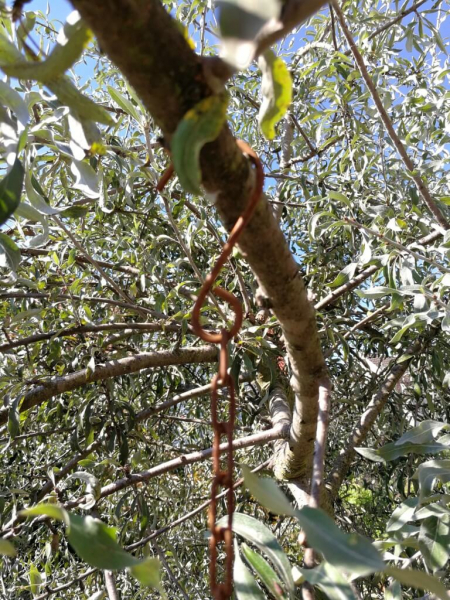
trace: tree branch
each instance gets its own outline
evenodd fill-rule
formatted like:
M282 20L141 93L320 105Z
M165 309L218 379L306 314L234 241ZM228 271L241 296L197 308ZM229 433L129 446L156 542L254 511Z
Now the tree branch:
M131 311L140 313L142 312L159 319L168 319L169 316L154 310L128 303L103 297L84 296L63 294L59 294L55 296L49 293L29 292L5 292L0 294L0 299L8 299L12 298L21 299L46 299L50 301L69 300L71 301L76 300L82 302L95 303L103 303L124 308Z
M149 470L133 474L105 486L101 489L100 498L109 496L125 488L139 483L148 481L153 478L173 470L190 464L208 459L212 456L213 448L202 450L183 455L151 468ZM251 447L258 445L263 445L275 440L286 438L289 434L289 428L279 426L268 430L245 437L237 439L233 441L233 451ZM75 501L67 503L66 507L71 508L76 506L84 500L80 498ZM228 441L220 445L221 453L226 453L228 450Z
M419 340L412 345L405 353L412 356L401 363L395 364L390 373L370 402L356 424L347 443L334 462L330 474L327 479L327 487L330 493L332 499L335 497L343 481L353 459L355 454L355 448L364 441L368 433L383 409L390 395L409 367L413 359L423 348L423 342Z
M162 130L168 143L175 129L187 110L212 93L203 66L206 61L194 54L170 16L157 0L104 0L100 3L89 0L71 0L97 36L100 45L134 88ZM269 299L272 309L282 327L293 375L292 384L296 394L296 413L299 417L296 443L303 449L298 454L298 471L310 472L318 408L318 382L326 370L320 346L313 307L310 303L297 264L265 198L261 198L255 213L240 239L239 247L254 272L263 296ZM254 183L251 164L238 148L229 129L226 125L217 139L203 148L201 160L204 187L213 199L228 231L244 211ZM285 4L282 18L284 27L293 27L319 9L323 2L315 0L291 0ZM276 35L285 35L280 29Z
M355 277L343 285L338 287L327 295L327 296L315 304L315 309L320 310L333 303L341 296L357 287L364 281L378 270L380 269L379 263L368 267L362 271ZM443 235L440 231L435 231L421 238L412 244L407 248L418 245L428 245Z
M282 10L280 18L269 22L258 35L258 43L256 53L256 57L266 49L290 33L299 25L320 10L327 2L327 0L285 0Z
M135 277L140 275L140 270L134 267L129 266L125 265L118 265L114 264L104 261L96 259L96 263L102 267L108 269L114 270L126 274L131 275ZM40 256L47 256L52 253L50 250L31 248L20 248L20 252L22 255L33 256L37 257ZM89 263L89 260L84 256L76 255L75 260L78 264L83 265Z
M176 323L170 323L166 324L160 323L130 323L116 323L97 325L92 325L78 326L60 330L37 334L16 340L6 344L0 345L0 352L7 352L15 348L54 338L66 337L80 334L91 333L96 333L104 331L110 331L133 330L145 332L169 331L176 332L180 331L180 326Z
M74 390L87 384L140 371L144 369L174 365L179 365L197 363L207 363L216 362L218 357L217 348L210 346L194 347L168 351L150 352L142 353L97 365L94 370L84 369L64 376L51 379L25 393L20 408L21 413L57 395ZM1 408L0 413L0 425L8 421L8 408Z
M368 39L369 41L402 20L408 15L414 12L428 0L421 0L414 4L408 9L402 11L398 13L396 17L388 21L383 25L378 28L373 32L369 35Z

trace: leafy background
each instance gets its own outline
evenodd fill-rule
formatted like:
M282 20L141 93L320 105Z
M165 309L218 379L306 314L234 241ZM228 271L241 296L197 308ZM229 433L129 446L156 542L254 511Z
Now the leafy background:
M213 364L181 364L124 375L55 396L26 413L18 411L24 393L45 381L86 368L93 375L100 364L147 351L173 351L200 344L189 328L193 299L227 235L207 198L185 194L175 178L167 189L167 199L155 193L155 183L169 162L156 125L120 72L92 41L68 75L77 88L107 110L112 124L89 127L83 123L40 82L5 78L1 88L0 133L3 173L12 166L16 151L26 170L20 209L2 227L0 238L2 344L0 386L9 420L0 431L3 481L0 494L1 524L5 530L18 511L43 499L54 501L48 482L74 458L73 469L85 478L62 476L58 500L68 503L84 497L84 511L117 528L116 542L126 549L209 499L210 463L198 462L109 495L96 505L96 488L190 452L212 446L208 395L188 399L144 420L139 412L208 383L217 366ZM334 387L327 467L346 445L355 422L386 377L394 357L405 356L416 339L427 343L389 399L365 445L342 486L335 504L336 523L343 529L364 534L392 553L385 558L400 567L404 562L446 578L449 541L446 485L448 465L438 464L436 507L422 520L415 506L393 537L393 512L415 501L419 485L413 474L432 460L430 445L443 434L440 459L447 456L445 433L433 428L419 443L421 454L408 450L379 462L384 447L424 421L447 422L449 393L448 232L423 245L419 239L437 230L381 121L338 28L326 7L276 48L292 74L293 92L289 121L278 124L275 140L267 141L255 125L259 111L261 74L255 63L229 81L229 120L236 136L246 140L264 161L267 194L317 304L364 269L373 268L369 278L317 310L317 320ZM426 2L415 12L378 34L377 30L405 8L398 3L345 3L344 10L387 111L424 181L445 215L450 201L448 178L450 117L447 2ZM81 578L88 568L70 546L59 522L26 521L13 537L18 557L2 561L2 594L8 598L47 597L50 589L69 584L60 597L87 598L105 587L100 570ZM240 387L236 438L269 428L267 398L276 375L275 358L283 351L278 324L273 317L261 325L248 319L231 352L233 374L246 376ZM165 591L169 597L208 598L208 558L204 511L139 547L138 555L161 558ZM216 22L208 2L164 2L177 21L185 25L198 53L217 54ZM298 526L293 518L275 515L243 488L237 492L237 511L259 519L276 534L293 565L303 557L296 543ZM31 31L31 50L48 52L69 9L63 3L30 3L21 26ZM228 269L223 271L221 285L238 294L256 314L254 277L237 250ZM355 584L363 597L388 597L386 573L359 579ZM236 461L254 467L271 457L270 445L237 452ZM116 575L122 597L142 597L142 588L127 570ZM212 322L228 316L226 306L209 304L207 315ZM69 328L123 324L123 329L66 332ZM350 331L381 305L386 307L376 320ZM51 333L47 338L10 347L23 338ZM419 593L404 585L404 597L419 597ZM137 323L155 324L147 330L135 328ZM14 39L20 51L24 48L20 36ZM410 247L427 261L403 249ZM288 160L281 155L288 144Z

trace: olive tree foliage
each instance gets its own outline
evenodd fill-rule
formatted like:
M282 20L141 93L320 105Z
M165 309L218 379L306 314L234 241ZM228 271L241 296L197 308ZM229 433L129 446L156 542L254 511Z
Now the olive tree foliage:
M189 323L195 297L228 235L211 194L186 194L175 175L160 194L155 185L170 163L170 140L131 85L84 24L72 13L66 25L53 20L51 0L49 14L24 5L20 20L4 5L0 18L0 141L2 180L0 184L0 313L1 467L0 508L1 596L7 598L69 598L132 597L209 597L206 510L210 491L212 430L207 385L217 369L217 350L200 342ZM349 46L338 7L325 6L271 47L290 70L293 100L268 141L257 122L262 102L261 71L256 61L231 72L227 82L229 126L236 137L244 140L259 154L266 176L265 193L316 308L316 323L332 386L322 505L330 515L309 508L295 509L299 483L292 472L279 481L288 499L268 479L258 479L244 467L245 487L237 487L235 529L239 543L235 568L237 597L245 586L251 598L302 598L302 576L330 598L401 598L420 597L422 588L444 598L450 540L447 483L450 479L446 425L449 415L449 214L450 69L446 41L448 6L445 2L362 2L345 2L340 9L362 57L366 78ZM255 276L243 251L236 248L218 283L238 296L246 311L243 327L229 347L231 373L238 389L235 461L239 466L273 468L278 478L276 448L286 434L274 426L273 395L279 393L294 408L284 333L267 297L260 301ZM175 23L173 32L160 31L160 36L184 35L193 52L206 57L220 54L219 9L239 9L262 18L253 2L163 1ZM233 320L229 307L211 295L204 311L205 323L217 330ZM305 549L296 544L300 525L323 562L312 571L302 570ZM413 168L409 168L374 100L374 89ZM274 273L282 269L284 256L272 257ZM236 59L234 45L226 46L228 60ZM336 528L371 538L349 538ZM311 472L305 472L300 487L307 489ZM349 551L359 543L359 559ZM150 60L164 63L164 53Z

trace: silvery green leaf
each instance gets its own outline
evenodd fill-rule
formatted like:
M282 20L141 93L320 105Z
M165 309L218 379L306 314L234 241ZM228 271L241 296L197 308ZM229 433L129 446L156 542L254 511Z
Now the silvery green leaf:
M92 167L86 161L73 161L71 165L71 171L75 177L75 183L72 187L82 192L89 198L99 198L99 181L98 176Z
M22 130L29 123L29 114L27 106L19 93L8 85L8 84L0 80L0 102L4 105L9 107L13 111L22 127Z

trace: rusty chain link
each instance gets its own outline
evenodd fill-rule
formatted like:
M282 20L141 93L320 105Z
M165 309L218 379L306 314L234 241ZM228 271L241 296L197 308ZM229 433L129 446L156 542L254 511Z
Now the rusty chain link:
M211 491L211 500L208 521L211 534L210 547L210 582L212 595L215 600L226 600L231 597L232 590L234 553L232 538L232 520L234 508L233 474L234 464L232 443L235 421L236 405L234 383L228 372L228 343L240 330L243 319L242 307L237 297L219 286L213 287L215 281L252 215L263 190L264 176L262 165L257 155L247 143L237 139L237 145L250 159L255 167L256 181L251 197L243 214L237 219L214 267L203 283L194 306L192 316L192 326L195 333L204 341L220 345L219 372L212 378L211 405L212 421L214 432L213 455L213 479ZM235 314L235 321L229 330L223 329L219 332L209 332L200 325L200 312L206 297L211 291L230 305ZM227 527L216 527L217 505L216 498L219 487L227 488L227 512L228 520ZM220 421L218 409L218 387L227 387L229 395L228 421ZM225 577L223 582L217 583L217 572L218 544L224 542L226 559L225 564ZM226 470L221 469L220 459L221 455L220 442L222 436L227 436L227 455ZM161 192L173 173L173 168L171 165L165 172L158 183L157 190Z

